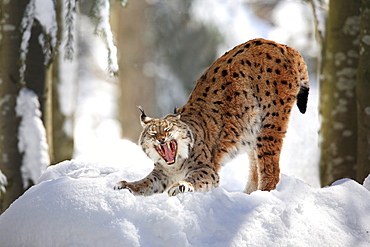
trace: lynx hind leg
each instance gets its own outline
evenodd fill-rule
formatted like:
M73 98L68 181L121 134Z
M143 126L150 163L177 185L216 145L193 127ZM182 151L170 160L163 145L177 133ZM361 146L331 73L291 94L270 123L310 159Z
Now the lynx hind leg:
M249 172L249 178L246 185L244 192L248 194L252 193L252 192L257 190L258 186L259 177L258 175L258 171L257 154L256 150L249 152L250 169Z
M258 181L258 185L257 189L265 191L275 190L276 186L280 179L280 169L279 164L280 154L283 142L283 138L285 131L280 133L276 131L261 131L259 136L257 139L257 165Z

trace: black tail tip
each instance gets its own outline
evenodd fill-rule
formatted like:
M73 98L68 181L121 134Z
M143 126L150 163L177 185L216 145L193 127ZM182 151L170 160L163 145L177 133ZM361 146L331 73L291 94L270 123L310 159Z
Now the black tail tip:
M304 114L306 111L308 98L309 92L309 88L301 85L300 90L297 96L297 105L300 111L300 112Z

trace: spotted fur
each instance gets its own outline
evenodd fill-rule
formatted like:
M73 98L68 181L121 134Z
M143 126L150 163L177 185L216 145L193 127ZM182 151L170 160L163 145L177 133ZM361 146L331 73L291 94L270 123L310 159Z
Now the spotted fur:
M118 183L117 189L128 188L135 194L149 195L166 191L171 195L188 191L197 191L204 192L216 188L219 183L219 172L221 165L229 161L240 153L248 153L250 160L250 177L245 189L246 194L258 190L274 190L279 180L279 158L291 110L295 101L300 111L305 114L309 88L308 76L305 62L297 51L285 45L262 39L255 39L240 45L227 52L217 60L200 76L186 104L177 110L161 119L148 118L142 110L141 121L144 128L139 141L144 151L155 163L154 170L144 179L131 183L124 181Z

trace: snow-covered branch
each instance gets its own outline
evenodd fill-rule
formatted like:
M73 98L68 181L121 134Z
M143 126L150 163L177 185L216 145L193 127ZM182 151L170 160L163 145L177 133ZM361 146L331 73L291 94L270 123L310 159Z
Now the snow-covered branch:
M27 6L21 22L21 27L20 27L22 35L22 39L20 47L20 66L19 70L20 78L20 82L21 84L25 84L24 77L26 69L26 59L28 51L29 42L31 35L31 29L33 25L35 17L35 1L37 0L31 0Z
M51 60L52 52L57 44L57 24L56 19L55 6L53 0L31 0L27 6L22 19L20 28L22 35L22 39L20 47L20 66L19 70L20 78L20 83L24 85L25 81L24 75L26 70L26 62L28 51L29 42L31 37L32 28L36 19L41 26L43 31L38 38L39 43L42 47L45 58L45 67L49 64Z
M96 0L95 4L92 11L92 15L97 19L97 25L96 23L95 33L102 36L108 52L108 71L114 75L117 75L119 69L117 59L117 49L113 42L113 35L111 29L110 22L110 4L109 0ZM122 4L126 1L122 1L121 0Z
M18 94L16 109L17 116L21 117L21 120L18 133L18 140L19 138L18 147L19 151L23 154L23 158L21 170L24 188L28 188L30 180L35 184L42 173L50 163L48 152L48 145L46 139L46 132L41 119L41 112L39 109L40 105L36 94L32 91L23 87Z
M76 0L66 0L64 4L65 6L66 7L62 9L65 11L65 28L67 33L65 45L65 53L64 58L68 60L72 60L73 59L74 47L74 32L75 28L76 4Z
M325 0L306 0L311 6L313 13L314 21L316 30L316 34L317 40L321 45L324 44L325 22L326 24L326 11L327 9Z
M56 46L57 42L57 28L56 15L54 1L52 0L47 1L43 0L35 0L35 17L39 22L42 27L43 33L38 36L39 43L42 47L45 59L45 66L49 65L51 61L53 51Z
M7 179L5 175L1 172L1 169L0 171L0 196L1 198L1 194L6 192L6 188L5 187L7 184Z

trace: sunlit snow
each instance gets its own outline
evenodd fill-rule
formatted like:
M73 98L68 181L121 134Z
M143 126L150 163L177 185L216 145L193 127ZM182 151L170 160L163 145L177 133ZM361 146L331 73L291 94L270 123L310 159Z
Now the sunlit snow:
M40 179L40 183L28 190L25 194L12 204L8 210L0 216L0 232L1 246L152 246L279 246L370 246L370 191L353 180L346 179L338 181L332 186L324 188L314 188L296 178L283 175L276 190L269 192L258 191L248 195L241 192L230 192L221 187L207 193L188 193L169 198L166 193L146 197L133 195L127 190L114 191L112 187L119 179L136 180L138 174L143 177L147 172L140 166L142 158L140 154L136 159L122 161L124 168L119 169L92 163L73 161L66 161L48 168ZM122 152L131 152L129 143ZM364 184L369 187L369 178Z

